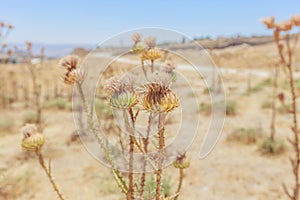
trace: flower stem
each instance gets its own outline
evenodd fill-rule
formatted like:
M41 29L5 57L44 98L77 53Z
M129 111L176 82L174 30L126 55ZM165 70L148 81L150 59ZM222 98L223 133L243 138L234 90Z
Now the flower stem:
M176 192L175 196L176 195L177 196L173 199L176 200L177 200L180 192L181 190L183 180L184 170L180 168L179 171L179 181L178 186Z
M165 144L164 133L164 129L165 113L161 112L163 113L159 113L158 130L159 142L158 151L159 149L158 167L157 171L156 172L156 200L160 200L160 195L161 183L162 173L163 155L163 151Z
M58 187L55 182L51 173L51 169L50 164L48 168L46 167L43 157L42 153L38 150L37 149L36 154L38 157L39 162L41 166L45 172L51 184L53 189L57 194L60 200L64 200L62 193L59 191Z

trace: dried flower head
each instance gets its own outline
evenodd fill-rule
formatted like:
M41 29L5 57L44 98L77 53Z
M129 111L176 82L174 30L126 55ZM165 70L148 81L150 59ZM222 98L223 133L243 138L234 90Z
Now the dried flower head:
M144 60L149 60L153 61L162 57L163 53L160 49L155 47L156 48L152 48L144 50L140 55L141 59L141 60L146 61Z
M105 85L105 89L108 90L110 95L109 98L110 105L116 108L120 108L124 109L132 107L136 105L138 101L138 97L135 93L134 86L135 80L132 75L128 74L120 78L114 77L113 77L107 81Z
M184 169L189 167L190 166L190 162L187 158L185 153L183 154L179 154L176 159L173 163L173 165L175 168Z
M70 71L74 69L77 69L79 67L79 63L80 59L77 55L69 55L67 56L66 56L59 61L59 66L66 68L69 72Z
M283 31L288 31L292 29L292 22L288 20L286 21L282 21L275 24L275 26L278 30Z
M177 96L169 87L170 86L157 82L150 82L152 83L145 84L141 92L142 96L142 106L143 106L145 110L152 112L169 112L179 106L179 100Z
M4 22L0 22L0 27L4 27L5 25L5 23Z
M274 25L275 21L275 18L273 16L269 16L269 17L262 18L260 21L266 25L268 29L271 29L275 27L275 23Z
M298 26L300 26L300 14L295 14L297 15L293 15L291 18L291 21L293 25Z
M8 27L8 29L13 29L15 27L11 24L9 24Z
M136 32L137 33L134 33L131 37L131 38L134 42L135 45L140 42L141 42L141 37L142 39L141 35L142 34L140 34Z
M145 40L145 44L150 48L154 48L156 45L156 38L151 36L149 38L148 36Z
M76 81L77 82L80 84L83 82L86 76L86 74L79 71L81 70L78 69L74 69L70 71L66 71L68 72L63 76L63 80L65 84L69 85L73 85Z
M136 94L131 92L125 91L123 92L119 92L115 93L110 97L109 101L111 106L115 108L124 109L130 108L134 106L138 103L138 98Z
M176 67L176 66L174 62L170 59L169 59L167 60L166 60L163 66L165 68L163 70L167 73L172 73L174 69L175 71Z
M67 85L72 85L76 82L80 84L82 84L87 74L79 70L79 62L80 60L78 56L74 55L68 55L60 60L59 62L59 66L64 67L67 71L63 77L64 83L69 84Z
M25 150L32 151L36 151L40 150L45 142L45 138L43 134L38 132L36 125L32 124L27 124L21 128L21 133L23 134L22 147Z

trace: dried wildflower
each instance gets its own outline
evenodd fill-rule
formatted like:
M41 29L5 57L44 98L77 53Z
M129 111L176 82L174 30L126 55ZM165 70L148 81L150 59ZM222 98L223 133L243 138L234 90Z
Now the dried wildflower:
M190 162L187 158L185 154L185 153L183 154L179 154L176 159L173 163L173 165L175 168L184 169L189 167L190 166Z
M73 69L77 69L79 67L79 63L80 59L77 55L69 55L67 56L66 56L59 61L59 66L66 68L68 71L72 71Z
M135 93L130 92L126 91L122 92L120 92L114 93L111 97L109 101L111 106L116 108L123 109L131 108L137 104L138 103L138 99Z
M268 29L271 29L275 27L274 21L275 23L275 18L273 16L269 16L269 17L262 18L260 21L266 25Z
M86 73L81 73L79 69L74 69L70 71L69 71L64 75L63 79L64 83L68 85L72 85L77 81L78 83L82 83L85 78Z
M154 61L155 60L161 58L163 53L160 49L155 47L155 48L146 49L146 50L142 52L140 56L143 61L148 60Z
M133 86L135 81L133 77L131 75L127 74L128 75L121 77L123 78L118 78L114 77L110 79L106 82L105 88L109 91L110 95L109 99L110 105L116 108L121 108L123 109L130 108L136 105L138 101L138 97L135 93L134 88Z
M175 71L176 66L174 62L170 59L169 59L167 60L166 60L163 66L164 67L163 70L167 73L172 73L173 71L174 69Z
M291 18L291 21L293 25L298 26L300 26L300 14L295 14L297 15L293 15Z
M0 26L3 27L5 26L5 23L4 22L0 22Z
M137 43L141 42L141 34L137 33L134 33L131 37L131 38L134 42L134 45L139 44Z
M279 93L278 96L278 98L280 102L284 102L285 101L285 97L284 93Z
M179 100L176 94L167 86L161 83L156 82L152 82L152 83L145 84L143 87L142 96L142 106L143 106L145 110L147 110L151 112L169 112L173 110L175 108L179 106Z
M80 84L83 82L86 76L86 74L85 73L80 71L79 68L79 62L80 60L78 56L74 55L68 55L60 60L59 62L59 66L64 67L67 71L64 76L63 79L65 84L72 85L76 82Z
M156 45L156 38L151 36L145 39L145 44L150 48L154 48Z
M35 151L40 150L45 142L45 138L43 134L38 132L36 125L32 124L26 124L25 126L21 128L21 133L23 134L22 147L25 150L31 151Z
M276 29L280 30L281 31L288 31L292 29L292 22L288 20L289 21L282 21L275 24Z

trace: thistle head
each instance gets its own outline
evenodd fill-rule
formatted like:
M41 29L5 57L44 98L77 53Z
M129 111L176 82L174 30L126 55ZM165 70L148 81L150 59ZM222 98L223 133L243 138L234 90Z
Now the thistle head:
M152 36L148 37L145 39L145 44L150 48L154 48L156 45L156 38Z
M23 134L22 147L24 150L31 151L39 151L42 147L45 142L45 138L43 134L38 132L38 130L35 124L27 124L21 128L21 133Z
M291 18L291 21L294 26L300 26L300 14L295 14L297 15L293 15Z
M267 16L269 17L265 17L260 20L263 24L265 24L268 29L271 29L275 27L275 20L274 16Z
M179 100L177 96L169 87L169 86L164 84L160 82L150 82L152 83L145 84L141 92L142 98L142 105L145 110L155 113L160 112L170 112L174 109L179 106Z
M134 45L135 45L139 43L140 41L141 43L141 37L142 39L141 35L142 34L140 34L136 32L137 33L134 33L131 37L132 41L133 39Z
M187 158L185 153L181 154L177 154L179 155L177 156L175 162L174 160L173 165L175 168L182 169L188 168L190 166L190 162L188 158Z
M105 88L109 91L109 102L112 107L123 109L130 108L136 105L138 101L138 98L136 94L135 95L134 86L135 81L134 79L131 75L127 74L126 76L120 78L114 77L110 79L106 82Z
M282 21L275 24L276 29L280 30L281 31L287 31L291 30L293 25L291 21L289 20L285 20L287 21Z
M86 75L85 73L80 71L79 66L79 64L80 60L78 56L74 55L68 55L60 60L58 65L66 69L66 73L64 74L63 79L65 84L72 85L76 82L80 84L82 84L84 80Z
M151 60L153 61L162 57L163 53L159 48L153 47L155 48L149 48L145 50L140 54L141 60Z

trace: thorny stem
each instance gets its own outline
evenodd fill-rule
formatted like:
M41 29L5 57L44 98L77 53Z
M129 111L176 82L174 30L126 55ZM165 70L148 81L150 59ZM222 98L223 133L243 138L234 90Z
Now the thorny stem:
M49 167L47 168L44 161L42 154L40 151L41 150L36 150L36 154L38 157L39 163L45 172L51 184L53 189L57 194L60 200L64 200L62 193L59 191L58 187L55 182L51 173L51 168L49 163Z
M143 145L145 154L149 153L148 152L149 137L151 129L152 119L152 113L150 113L149 116L148 121L147 134L145 138L143 138ZM146 177L146 170L147 164L144 159L143 166L143 172L141 176L141 184L140 197L142 197L144 192Z
M129 171L128 175L129 185L129 189L127 195L127 199L129 200L133 200L134 198L134 191L133 174L133 161L134 143L134 134L130 125L127 114L125 109L123 109L123 116L125 124L126 130L129 134L130 141L129 146L130 144L129 155ZM132 119L133 121L133 118Z
M274 140L276 131L275 129L276 119L276 101L277 97L276 93L277 95L278 84L277 82L278 78L278 73L279 71L278 66L275 66L275 68L273 80L273 87L272 104L272 116L270 128L271 129L271 133L270 137L272 141Z
M181 190L183 179L184 171L185 170L180 168L179 171L179 181L178 186L176 192L176 198L175 196L174 200L178 200L178 197Z
M112 159L110 155L110 153L103 141L103 139L98 135L97 130L93 121L93 118L88 110L87 104L86 103L85 96L82 89L81 83L77 82L76 81L76 85L78 89L82 102L84 111L88 116L88 120L89 126L97 139L97 141L100 146L103 150L104 151L104 155L108 162L110 163L115 180L120 188L121 188L122 192L126 194L128 193L128 189L126 183L120 173L119 170L117 170Z
M160 192L161 184L162 172L163 156L163 152L165 144L164 133L164 129L165 113L161 112L163 113L159 113L158 130L159 143L158 148L159 152L158 163L158 168L156 172L156 200L160 200Z
M283 188L288 197L293 200L298 200L299 198L299 170L300 158L299 141L298 132L297 111L297 106L295 90L293 73L292 64L292 52L293 54L290 44L290 37L288 33L286 36L286 42L288 53L288 62L284 59L282 51L279 50L281 61L288 69L289 80L290 84L290 90L292 97L292 104L293 124L292 129L294 136L294 140L289 140L293 146L295 153L295 157L290 159L291 164L293 169L293 173L295 178L295 184L293 190L293 194L289 194L291 193L287 190L287 188L283 183ZM279 46L278 41L277 42L277 46Z

